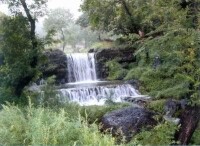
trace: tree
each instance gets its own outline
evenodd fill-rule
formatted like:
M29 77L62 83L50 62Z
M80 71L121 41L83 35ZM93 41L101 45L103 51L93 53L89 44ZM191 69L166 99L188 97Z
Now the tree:
M82 4L81 8L83 12L88 14L90 24L96 29L101 30L114 32L116 34L120 34L127 35L135 33L138 34L142 32L146 34L158 28L162 24L166 24L166 19L169 23L174 22L173 20L178 18L180 15L171 15L170 12L177 12L180 14L179 9L188 7L191 10L188 16L189 18L191 13L195 13L197 9L195 3L190 0L188 0L189 2L182 3L183 0L158 1L152 0L149 1L145 0L88 0L84 0L83 4ZM165 9L168 4L170 7L173 3L172 11L171 9ZM160 9L162 6L164 9Z
M6 16L4 13L0 12L0 40L1 40L3 36L2 35L2 24L3 20Z
M1 79L3 80L1 84L5 84L9 88L14 90L14 96L20 97L25 86L29 84L31 80L35 77L37 73L37 69L38 59L40 52L40 43L36 36L35 30L36 26L35 24L38 17L44 15L44 11L46 6L47 0L33 0L29 1L23 0L0 0L7 4L12 14L12 16L4 20L3 25L3 39L2 44L3 44L2 48L5 59L5 64L2 69Z
M147 13L151 10L147 7L152 3L144 0L137 0L133 1L127 0L84 0L82 7L81 7L83 11L87 13L89 17L89 20L93 27L100 30L108 31L112 31L115 33L119 34L138 33L139 30L143 29L141 24L142 20L141 19L141 15L144 15L144 13L138 13L138 9L145 9L146 13Z
M84 28L76 24L71 24L65 33L66 37L66 42L70 45L71 45L73 49L76 49L75 52L80 51L76 48L76 45L84 45L83 47L86 49L92 45L93 43L98 41L98 37L97 33L93 31L88 27Z
M65 33L68 29L69 26L73 23L74 23L73 20L73 15L69 12L70 11L65 9L59 8L55 9L54 9L49 12L47 16L49 16L45 19L44 24L44 28L46 31L47 32L51 30L55 30L57 32L61 39L63 44L63 51L64 51L66 44L66 38Z
M81 26L80 25L79 23L75 23L75 22L71 13L67 10L59 8L53 10L51 10L48 15L44 22L44 28L46 31L47 32L51 30L55 30L57 32L57 36L59 37L63 44L62 46L64 51L64 49L66 45L70 45L75 52L79 51L80 50L76 50L76 45L79 45L85 42L85 48L87 48L93 42L97 40L96 37L97 39L96 33L91 31L89 28L90 27L85 28Z

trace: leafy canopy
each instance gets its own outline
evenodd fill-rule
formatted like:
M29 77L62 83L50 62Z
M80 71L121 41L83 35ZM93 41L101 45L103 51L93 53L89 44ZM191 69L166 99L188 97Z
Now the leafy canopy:
M30 83L38 74L37 67L39 57L41 48L42 48L41 43L37 37L35 32L36 26L36 19L44 14L44 9L46 5L47 0L34 0L30 1L22 0L0 0L7 4L11 12L12 16L5 18L2 23L2 31L3 39L1 40L1 47L3 55L5 59L4 62L5 62L3 66L1 66L1 86L3 87L3 91L8 91L14 96L20 97L23 91L24 87ZM15 99L11 99L12 102Z

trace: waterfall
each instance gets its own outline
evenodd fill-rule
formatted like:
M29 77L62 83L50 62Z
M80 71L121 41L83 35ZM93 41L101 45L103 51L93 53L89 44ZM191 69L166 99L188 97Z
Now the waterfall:
M95 63L94 53L88 53L90 54L84 53L72 53L74 54L69 54L67 55L68 69L68 78L69 82L88 82L97 80L96 74Z
M77 102L81 105L100 105L104 104L106 100L110 99L116 102L122 102L121 98L124 97L137 96L138 92L129 84L122 83L116 82L98 81L97 79L95 65L95 54L91 53L74 53L72 54L68 54L67 56L68 70L68 79L69 83L64 87L58 90L59 95L61 102L72 101Z
M113 85L99 86L75 88L63 89L59 90L60 94L59 94L62 100L62 102L72 101L77 102L82 105L103 105L105 102L105 100L110 99L113 101L117 102L121 102L121 98L123 97L132 96L137 96L138 94L138 93L131 85L127 84L115 85L115 84Z

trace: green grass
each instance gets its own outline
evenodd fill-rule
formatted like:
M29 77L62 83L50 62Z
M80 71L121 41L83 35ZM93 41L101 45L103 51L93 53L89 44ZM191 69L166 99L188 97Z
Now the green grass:
M91 48L98 49L103 49L110 48L114 48L115 46L116 45L112 42L102 41L103 42L98 42L94 44L93 45Z
M54 144L77 145L103 145L101 146L110 145L114 145L115 140L109 135L104 135L98 131L98 127L95 123L88 125L87 121L78 114L78 110L74 118L70 117L66 109L61 108L56 111L52 109L48 108L39 107L35 108L36 107L29 106L22 108L12 105L6 105L8 106L3 106L3 110L0 111L0 144L8 145L15 144L36 145L41 144L45 145Z

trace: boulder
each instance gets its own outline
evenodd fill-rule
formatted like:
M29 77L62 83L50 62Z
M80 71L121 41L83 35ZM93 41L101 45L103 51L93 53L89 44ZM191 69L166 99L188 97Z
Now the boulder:
M111 48L109 49L102 49L98 51L95 50L95 51L91 49L90 52L92 52L92 51L96 53L96 61L97 71L97 75L99 79L106 79L108 76L108 68L106 66L106 62L110 60L117 59L118 63L119 63L125 68L127 68L129 64L135 62L136 60L135 56L133 55L135 50L136 49L130 48L119 49L115 48Z
M153 118L154 114L154 113L150 111L143 108L135 107L129 107L127 108L126 108L114 111L103 116L101 120L102 126L102 131L107 131L109 130L112 134L114 136L119 136L120 131L121 132L120 136L125 136L127 142L130 141L133 136L139 132L140 132L141 129L146 128L150 128L155 125L156 125L157 121Z
M67 58L66 54L62 51L57 49L53 50L49 50L45 52L44 51L44 55L46 59L45 63L40 66L40 71L42 72L43 76L43 78L46 78L55 75L56 79L56 83L61 84L68 82L67 76L68 78L67 71Z

